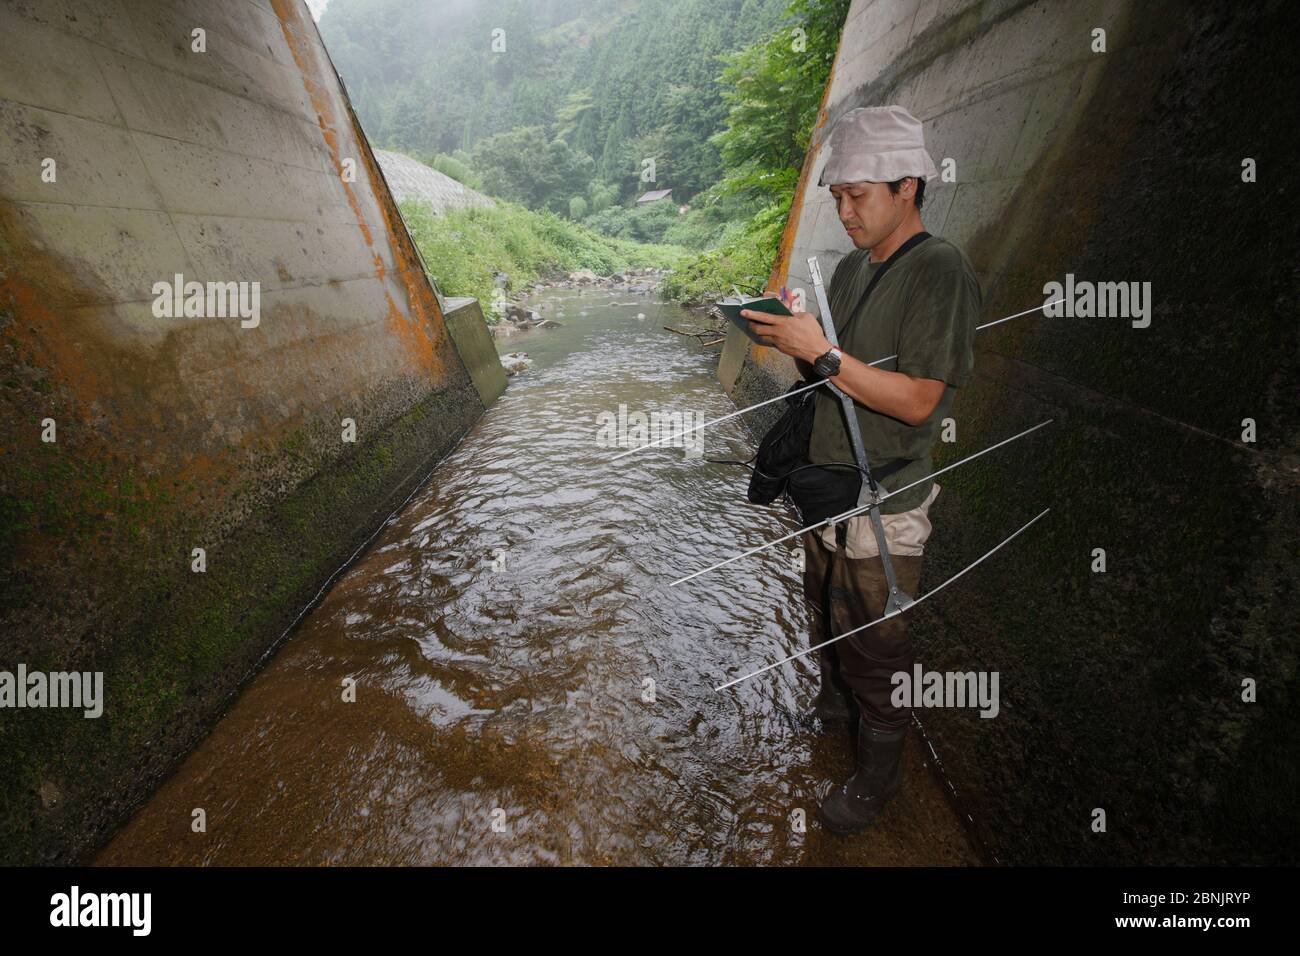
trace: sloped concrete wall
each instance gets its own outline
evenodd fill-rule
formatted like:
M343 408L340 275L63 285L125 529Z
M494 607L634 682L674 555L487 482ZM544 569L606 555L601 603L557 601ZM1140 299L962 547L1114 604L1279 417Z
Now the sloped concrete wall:
M444 300L446 321L450 334L479 394L486 403L490 403L506 391L507 378L478 301L472 297L452 297Z
M0 0L0 428L0 668L104 671L104 715L94 720L66 711L0 709L0 862L77 859L91 849L188 747L306 603L481 413L488 398L477 391L301 0ZM154 283L184 281L258 283L259 317L157 316ZM486 370L496 355L490 349L473 360ZM194 570L195 548L205 551L206 571Z
M435 214L441 215L451 210L494 207L495 203L492 199L437 170L401 153L375 149L375 154L394 197L398 202L410 200L427 203Z
M772 281L808 288L806 257L817 254L825 276L850 248L826 189L815 187L834 120L856 106L902 104L923 120L932 156L956 160L956 182L928 184L923 218L929 230L965 246L985 288L985 322L1043 304L1045 284L1071 273L1083 280L1152 282L1154 312L1146 329L1121 318L1022 318L979 334L975 380L956 400L957 441L937 448L938 465L948 464L1046 418L1057 420L1041 434L942 477L922 592L943 581L1044 508L1050 516L951 589L913 613L919 660L931 671L999 671L1002 712L990 720L969 711L921 710L917 714L990 855L1007 863L1294 862L1300 855L1296 737L1297 563L1296 228L1284 187L1297 138L1281 107L1294 91L1294 5L1270 3L973 2L969 0L855 0ZM774 395L795 377L789 361L736 335L726 345L719 376L740 406ZM1259 163L1258 182L1242 182L1242 161ZM1257 682L1257 703L1242 700L1245 680ZM1093 573L1094 549L1105 549L1106 571ZM1097 28L1106 30L1106 52L1091 49ZM1243 440L1244 419L1256 422L1256 441ZM1106 812L1106 832L1092 828L1098 808ZM750 424L760 432L773 417L755 414Z

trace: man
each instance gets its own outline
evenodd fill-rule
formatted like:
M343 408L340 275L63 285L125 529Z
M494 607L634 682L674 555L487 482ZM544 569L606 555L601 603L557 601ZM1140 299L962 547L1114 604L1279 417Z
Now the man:
M975 329L981 305L981 291L969 262L957 247L939 237L922 238L894 260L863 304L863 293L882 264L924 230L921 217L926 181L938 174L924 144L921 123L900 106L853 109L838 122L830 137L831 156L818 183L829 187L841 221L855 247L836 267L827 295L842 351L831 348L818 319L805 311L786 318L745 310L765 343L794 358L805 379L823 375L851 397L872 471L897 469L879 483L883 492L911 484L934 471L930 453L958 388L966 384L973 366ZM828 794L820 812L830 830L845 835L867 829L900 786L900 760L911 711L892 704L893 674L912 671L914 655L905 617L900 614L819 651L821 685L810 714L825 724L858 716L857 768L851 779ZM869 514L805 533L805 594L812 622L813 645L883 617L888 589ZM924 546L932 528L927 514L940 488L926 479L880 505L886 540L899 588L916 597ZM839 399L824 388L818 395L808 461L818 465L855 461ZM875 368L867 363L897 353L897 357ZM838 514L857 503L853 493Z

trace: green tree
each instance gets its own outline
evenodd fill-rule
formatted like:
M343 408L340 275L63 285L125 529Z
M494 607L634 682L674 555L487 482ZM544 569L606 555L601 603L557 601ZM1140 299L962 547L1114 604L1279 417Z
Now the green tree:
M725 129L711 137L728 171L719 190L742 193L766 202L788 201L795 187L834 57L850 0L796 0L788 10L791 21L764 41L722 58L727 65L722 74L728 111Z
M548 140L543 126L517 128L479 142L472 150L473 167L482 177L485 190L490 194L514 201L535 209L546 208L560 214L566 214L574 183L587 183L592 177L595 167L591 157L574 151L560 138Z

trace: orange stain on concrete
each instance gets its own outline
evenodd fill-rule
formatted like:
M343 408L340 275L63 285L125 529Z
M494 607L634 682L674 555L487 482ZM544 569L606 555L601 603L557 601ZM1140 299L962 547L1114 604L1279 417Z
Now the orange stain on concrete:
M333 68L322 63L307 32L310 28L303 18L300 0L272 0L272 6L280 22L287 44L300 73L342 187L367 247L372 248L374 271L385 291L388 323L416 365L438 379L447 377L445 354L449 344L444 319L434 293L415 254L395 204L378 169L360 126L344 98L343 103L348 112L347 120L383 219L389 247L395 261L401 265L398 275L406 291L407 309L402 310L387 289L388 272L362 211L361 204L350 183L343 176L344 168L338 121L334 107L335 85L324 79L333 75Z

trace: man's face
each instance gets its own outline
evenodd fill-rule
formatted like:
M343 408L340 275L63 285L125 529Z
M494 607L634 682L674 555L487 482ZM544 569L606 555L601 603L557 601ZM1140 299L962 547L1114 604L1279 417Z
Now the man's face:
M830 185L829 189L837 204L837 211L843 225L857 248L870 248L877 245L897 228L909 208L904 198L912 193L910 180L905 182L897 195L891 193L886 182L863 182Z

